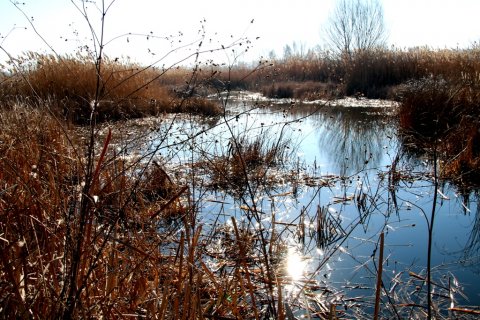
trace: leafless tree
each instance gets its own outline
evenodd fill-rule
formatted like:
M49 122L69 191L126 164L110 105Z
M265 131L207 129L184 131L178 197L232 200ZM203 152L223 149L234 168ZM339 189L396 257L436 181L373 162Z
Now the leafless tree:
M381 3L377 0L338 0L336 5L328 20L325 30L326 37L328 42L332 48L340 53L350 55L356 50L369 50L385 44L387 37L386 29L384 24L383 9Z

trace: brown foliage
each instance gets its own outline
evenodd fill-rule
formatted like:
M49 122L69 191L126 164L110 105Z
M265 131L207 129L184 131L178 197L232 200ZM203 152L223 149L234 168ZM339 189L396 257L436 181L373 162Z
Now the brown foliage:
M450 178L462 185L478 185L480 157L478 150L479 135L478 131L480 115L478 107L480 103L480 65L478 58L480 50L476 49L468 51L438 53L435 64L426 57L422 60L426 69L432 72L430 76L406 83L399 92L401 103L399 110L399 125L404 140L408 143L414 143L417 147L429 150L435 149L440 152L440 157L443 163L441 174L445 177Z
M5 281L0 282L0 303L4 318L120 318L129 315L144 316L148 318L175 318L196 319L206 317L235 317L250 318L261 312L256 304L252 305L262 288L261 284L266 278L264 273L253 273L254 260L247 256L254 240L251 232L237 232L233 240L225 243L226 252L238 252L238 244L242 245L240 260L237 253L219 260L230 267L213 270L207 264L205 254L213 254L208 247L212 239L204 235L201 227L195 227L196 211L188 205L189 194L188 187L179 185L160 163L146 165L141 161L117 156L110 148L110 134L107 138L95 137L104 144L95 154L95 173L89 188L85 188L86 166L83 152L84 142L80 133L69 128L51 114L46 106L33 107L18 104L0 111L0 276ZM244 160L250 169L259 166L264 160L273 161L271 152L260 153L258 142L247 149ZM69 293L74 287L72 300ZM82 219L87 222L82 228ZM75 250L79 242L80 250Z
M93 107L95 106L96 120L100 121L142 117L149 115L157 115L164 112L187 112L194 111L202 115L204 106L207 115L217 114L218 110L213 107L211 103L203 101L199 98L193 102L183 99L178 99L171 92L172 84L182 82L188 74L185 70L172 70L168 72L152 68L145 68L139 65L128 62L124 63L106 58L102 60L101 68L88 58L80 55L62 57L33 53L29 53L10 62L13 66L11 75L5 78L0 84L0 101L9 104L13 101L21 100L30 103L38 103L47 101L51 110L60 117L79 123L84 123L88 122ZM97 73L99 76L99 95L96 96ZM177 108L178 105L183 105L183 108Z

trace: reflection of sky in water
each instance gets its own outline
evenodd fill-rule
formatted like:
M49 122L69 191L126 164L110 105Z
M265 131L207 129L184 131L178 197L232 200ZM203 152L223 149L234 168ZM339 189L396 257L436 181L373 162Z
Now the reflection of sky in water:
M384 282L388 285L393 278L408 269L420 274L425 271L427 248L427 221L430 217L433 197L431 181L401 181L395 189L397 211L390 191L387 177L379 174L379 170L385 172L396 156L398 147L394 129L380 109L350 108L322 109L307 118L314 110L315 106L295 107L295 111L287 105L256 109L250 113L231 117L230 126L235 133L247 133L251 136L268 135L271 142L276 140L281 133L298 145L296 155L299 165L311 174L322 175L329 174L347 176L344 180L339 179L329 187L309 187L300 185L293 197L293 185L287 181L276 189L278 193L287 192L291 195L275 198L267 196L259 197L256 205L265 215L262 223L267 226L271 221L269 213L275 210L276 222L299 224L300 212L304 212L304 222L316 226L317 207L327 208L327 217L337 219L348 237L338 237L337 241L324 248L317 247L314 229L307 226L304 244L297 241L296 229L282 226L283 234L290 242L285 261L287 274L292 278L292 286L285 288L294 293L302 277L313 277L321 282L327 282L350 291L349 295L372 295L375 282L375 272L372 258L376 256L376 248L380 231L385 231L385 265ZM464 214L463 200L456 195L454 188L448 187L443 192L449 200L439 198L434 229L433 254L434 275L449 277L451 271L465 286L465 292L470 299L469 304L480 304L479 290L474 284L478 282L480 271L478 254L480 249L477 232L480 227L475 199L469 204L471 213ZM165 153L181 161L194 154L195 144L201 144L203 152L222 153L228 148L230 136L225 125L219 121L207 132L197 136L186 149L165 148ZM221 196L226 205L207 204L206 211L224 214L226 222L233 215L239 222L246 219L234 200L226 195L214 194L209 197L217 202ZM212 125L183 120L176 123L172 135L165 138L164 143L173 144ZM363 211L357 208L354 199L360 194L367 194L366 207ZM416 165L416 170L427 170L426 166ZM399 167L406 166L411 162L399 162ZM223 219L215 215L215 224ZM209 224L208 213L203 222Z

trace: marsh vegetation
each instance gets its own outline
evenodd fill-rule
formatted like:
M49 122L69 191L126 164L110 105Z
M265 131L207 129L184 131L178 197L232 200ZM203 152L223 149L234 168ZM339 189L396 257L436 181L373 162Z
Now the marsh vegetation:
M367 48L353 49L348 55L311 51L253 64L218 65L212 61L200 62L201 45L195 50L193 67L176 66L157 68L104 57L102 43L87 55L64 56L29 53L12 59L0 79L0 307L1 318L89 318L228 319L373 318L411 318L466 319L478 317L480 300L478 287L479 230L478 183L480 148L478 115L480 62L478 48L435 51L419 48L410 50Z

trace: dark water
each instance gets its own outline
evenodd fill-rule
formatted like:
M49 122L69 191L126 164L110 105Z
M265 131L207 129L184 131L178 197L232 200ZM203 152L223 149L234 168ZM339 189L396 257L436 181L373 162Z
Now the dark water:
M161 139L163 145L173 145L188 138L188 146L163 148L163 156L180 165L194 158L200 158L206 154L222 153L228 149L231 133L252 136L265 135L271 142L281 138L289 138L292 152L288 154L289 170L297 175L298 182L287 179L285 173L279 172L278 184L271 190L259 193L255 201L261 212L269 212L257 223L271 227L272 211L277 223L296 224L297 228L284 228L282 233L290 246L285 260L286 268L294 280L285 290L294 297L305 279L313 279L336 288L346 296L373 296L376 278L375 264L377 260L379 235L383 231L385 235L384 255L385 259L383 279L386 289L401 300L404 294L406 300L416 296L408 290L418 290L418 284L409 273L426 276L428 227L431 220L434 191L432 163L426 158L419 158L403 153L401 143L398 139L391 108L367 107L320 107L316 105L274 105L259 107L244 101L229 105L230 130L220 119L207 124L185 119L177 119L170 135ZM480 276L478 207L476 194L461 195L452 184L440 183L433 227L432 278L436 283L461 287L465 296L454 294L459 304L480 305L480 289L477 285ZM239 203L233 195L221 193L203 193L203 215L201 221L207 225L223 221L228 224L232 215L240 221L244 218ZM327 239L320 239L316 231L319 209L337 231ZM392 180L390 172L393 162L400 179ZM304 225L304 236L298 235L300 222ZM328 187L315 182L329 180Z

